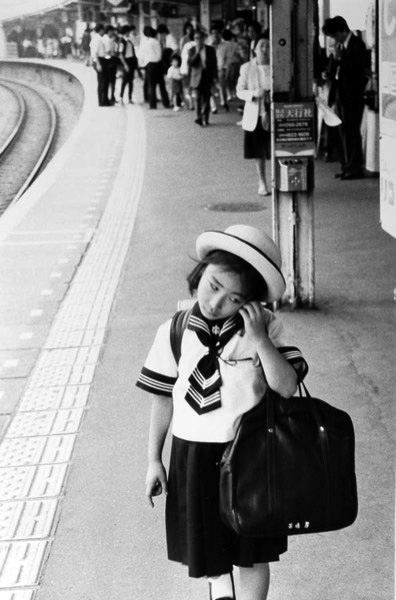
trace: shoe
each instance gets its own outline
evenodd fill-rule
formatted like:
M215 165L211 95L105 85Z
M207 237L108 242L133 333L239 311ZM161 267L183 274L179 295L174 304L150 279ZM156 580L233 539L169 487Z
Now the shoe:
M341 178L343 177L345 173L343 172L339 172L341 173L336 173L334 176L334 178Z
M225 111L228 112L229 112L230 108L227 102L226 104L225 102L224 107Z
M194 122L199 125L202 126L203 126L203 122L202 119L198 118L197 117Z
M218 111L217 108L212 108L211 110L212 114L217 114Z
M218 600L236 600L235 593L235 589L233 575L234 574L230 573L232 588L232 590L233 596L225 596L215 599ZM212 584L213 583L209 582L209 600L213 600L212 589Z
M363 172L358 172L354 173L349 172L345 172L345 173L341 175L340 180L344 181L345 180L350 180L363 179L365 176Z
M260 184L258 188L258 195L263 196L268 196L272 193L266 188L266 186Z
M181 110L181 107L179 106L174 106L173 108L173 112L174 111L176 112Z

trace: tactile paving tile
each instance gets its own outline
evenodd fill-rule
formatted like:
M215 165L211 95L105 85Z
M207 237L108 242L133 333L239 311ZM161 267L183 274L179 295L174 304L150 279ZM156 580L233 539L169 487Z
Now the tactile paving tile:
M0 446L0 467L45 464L60 463L69 462L76 438L73 433L68 435L56 435L48 437L5 438Z
M15 415L6 433L6 437L13 438L59 434L76 433L79 429L83 413L83 409L67 409L55 411L40 411L19 413Z
M74 386L61 386L34 388L27 389L19 407L20 412L30 411L51 410L71 408L83 408L87 403L90 389L90 385L76 385Z
M47 541L35 541L0 542L0 587L7 588L37 585L38 583L41 566L43 562L48 545Z
M100 346L94 346L92 347L72 348L62 349L46 350L42 352L36 364L38 369L47 367L80 364L96 364L101 348Z
M16 501L0 502L0 537L1 541L36 539L49 537L53 528L55 516L59 500L53 499L46 499L22 501Z
M33 388L42 387L49 387L65 385L72 385L87 384L92 382L96 364L80 365L76 365L65 365L41 368L36 368L33 373L29 382L29 387Z
M0 590L0 600L34 600L35 596L35 590L6 590L4 591Z
M59 330L54 327L47 339L44 347L47 349L52 348L61 348L65 347L101 345L103 342L105 336L106 330L105 328L88 330L83 329L79 330L77 329Z
M60 464L31 466L9 467L0 468L0 501L59 496L62 492L67 473L68 466L65 462Z
M73 277L68 292L61 305L57 306L45 347L29 378L18 413L10 427L8 435L0 445L0 477L4 477L4 485L0 485L0 498L3 498L1 529L5 536L49 536L55 518L77 433L64 434L67 430L77 431L81 421L103 342L116 291L134 224L138 201L142 189L145 158L144 127L141 114L136 112L130 124L137 137L128 138L123 148L123 161L114 160L117 177L109 177L106 186L109 198L98 226L89 230L90 245ZM11 588L14 593L27 592L26 597L7 597L1 600L33 600L36 590L21 590L25 586L31 588L38 586L40 570L50 545L50 540L0 543L0 595ZM131 156L136 168L132 171L122 166L130 163ZM76 255L81 255L81 246L77 239L73 247L80 248ZM46 310L51 303L44 297ZM130 194L123 193L127 185Z

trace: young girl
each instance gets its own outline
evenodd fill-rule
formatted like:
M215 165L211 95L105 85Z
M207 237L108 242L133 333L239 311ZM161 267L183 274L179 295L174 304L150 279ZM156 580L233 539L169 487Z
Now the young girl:
M181 356L177 366L170 344L170 320L160 326L137 383L139 387L154 394L150 425L146 493L149 503L153 506L153 496L166 493L166 523L168 558L188 566L189 576L208 578L211 600L234 600L233 564L240 567L240 600L266 600L269 583L269 562L279 560L279 555L287 550L287 538L242 538L224 525L219 516L219 462L227 445L234 437L242 415L260 402L268 386L286 398L292 396L296 389L299 371L305 371L305 363L296 348L284 346L281 327L277 317L261 303L279 300L285 289L279 250L270 238L258 229L244 225L234 225L223 231L207 231L198 237L196 245L199 262L187 278L190 292L197 297L181 339ZM168 478L162 459L163 445L173 417L172 446Z
M179 111L181 107L183 94L182 78L181 69L181 57L177 54L173 54L171 58L171 64L167 72L167 78L170 82L171 86L171 102L174 111Z

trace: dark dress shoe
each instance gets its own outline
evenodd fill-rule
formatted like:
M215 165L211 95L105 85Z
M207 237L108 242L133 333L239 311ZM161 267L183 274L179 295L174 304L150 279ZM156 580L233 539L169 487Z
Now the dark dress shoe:
M201 118L197 118L196 120L195 118L195 123L201 126L203 126L203 122Z
M341 177L340 179L343 180L353 180L360 179L364 178L364 173L362 172L345 172Z

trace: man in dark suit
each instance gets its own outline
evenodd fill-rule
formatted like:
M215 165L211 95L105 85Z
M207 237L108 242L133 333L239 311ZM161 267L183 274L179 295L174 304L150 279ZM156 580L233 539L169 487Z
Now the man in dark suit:
M203 31L197 30L194 36L196 46L189 50L188 63L190 70L190 84L196 93L196 123L201 126L209 125L210 101L211 89L217 77L217 65L216 52L214 48L204 43L205 35Z
M343 180L357 179L364 176L362 143L360 130L364 106L364 93L367 80L366 76L367 50L363 41L351 32L345 19L339 16L326 20L322 30L325 35L334 39L340 45L340 54L335 75L335 101L337 110L342 121L342 131L344 155L341 166L342 172L334 176Z

